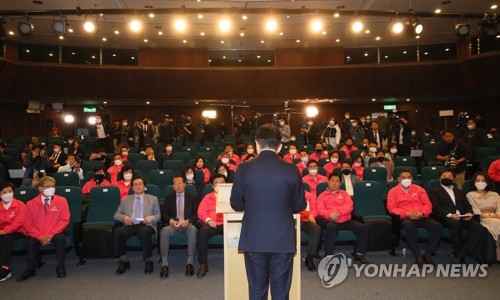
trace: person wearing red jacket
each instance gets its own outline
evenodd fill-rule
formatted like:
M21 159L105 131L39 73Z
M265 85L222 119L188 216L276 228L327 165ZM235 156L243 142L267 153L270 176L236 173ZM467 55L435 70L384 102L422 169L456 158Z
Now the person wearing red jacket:
M325 159L328 158L328 155L323 149L322 143L316 143L314 152L310 154L309 159L310 160L314 160L318 163L320 159L325 158Z
M310 173L302 177L303 182L308 184L310 188L310 192L316 197L316 189L318 184L323 182L327 182L328 178L327 177L320 174L318 174L318 166L316 161L314 160L309 160L307 164L307 168L309 172Z
M288 148L288 153L283 156L283 159L291 163L293 163L293 160L300 157L297 153L297 149L295 145L290 145L289 150Z
M132 180L135 176L133 168L129 166L124 166L118 174L117 176L117 180L118 180L114 185L118 187L120 191L120 199L122 199L128 196L132 187Z
M366 225L351 219L351 214L353 210L353 201L347 192L340 189L342 178L340 174L332 173L328 178L328 187L317 199L317 204L318 216L325 220L324 225L325 231L324 241L325 255L333 255L336 238L340 230L347 230L351 231L356 235L357 239L355 250L354 259L363 264L369 264L364 256L367 250L368 228Z
M85 183L82 189L82 194L89 194L92 188L99 186L111 186L111 184L106 178L106 177L103 165L99 165L95 167L94 172L94 178Z
M121 154L115 154L113 160L114 160L114 164L107 169L107 172L110 176L110 181L112 185L116 185L117 181L118 181L117 177L120 172L124 166L123 161Z
M0 198L1 196L0 214L0 282L6 280L11 277L10 266L11 260L11 256L14 240L25 238L23 227L25 208L25 204L21 201L14 199L14 191L15 187L13 183L5 181L0 183Z
M411 170L407 168L401 168L398 178L399 184L390 190L388 194L387 205L388 212L401 220L401 227L403 228L408 245L416 259L417 266L421 267L425 264L433 264L432 255L436 252L440 238L442 224L428 217L432 211L432 205L428 197L426 192L422 187L412 184L412 179ZM425 256L422 256L419 248L417 232L418 228L425 228L428 233L427 245L425 252Z
M22 281L27 280L28 278L36 275L35 267L38 254L41 246L45 246L53 243L55 245L57 264L56 273L59 278L66 277L65 264L65 258L66 236L64 231L68 227L70 220L70 212L66 198L55 195L55 190L56 182L53 177L45 176L39 180L39 188L40 195L32 199L27 203L24 221L24 227L27 237L27 268L17 280Z
M332 173L335 168L341 168L340 154L339 151L335 150L331 152L329 156L330 156L329 162L324 165L323 168L325 169L327 178L331 173Z
M297 167L299 171L299 173L302 177L302 171L307 168L307 164L309 160L309 156L306 150L301 150L299 153L301 161L296 164Z
M491 179L497 183L500 183L500 159L496 159L495 161L491 163L488 169L488 175Z
M209 183L211 174L209 169L207 168L206 163L204 157L200 156L197 156L194 161L195 165L195 169L203 171L204 175L204 183L205 185Z
M307 255L305 260L305 264L309 271L315 271L316 269L314 262L314 258L317 254L321 239L321 227L317 224L316 219L317 216L316 199L312 193L305 191L305 195L308 205L308 209L300 212L301 224L301 230L308 234L309 237L307 249Z
M208 258L208 240L215 235L223 235L223 213L216 213L216 192L214 191L203 198L198 207L198 218L202 221L203 225L198 232L198 239L197 244L199 265L200 264L197 276L201 277L205 276L208 271L208 267L207 262ZM217 174L212 179L212 184L215 190L218 184L226 182L226 177L221 174Z

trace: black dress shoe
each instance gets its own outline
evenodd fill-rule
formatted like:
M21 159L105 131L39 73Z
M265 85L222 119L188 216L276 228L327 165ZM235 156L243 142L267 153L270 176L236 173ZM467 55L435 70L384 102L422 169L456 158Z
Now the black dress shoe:
M66 273L65 268L64 266L57 266L56 269L56 273L59 278L63 278L66 277Z
M145 267L144 272L145 274L149 274L153 273L153 268L154 270L153 263L151 260L149 260L145 262Z
M116 271L116 274L119 275L120 275L126 272L127 269L130 269L130 265L129 261L124 261L120 260L118 263L119 265Z
M355 254L353 255L354 259L355 260L362 264L369 264L369 262L365 259L364 255L360 254Z
M203 264L204 263L200 264L200 265L199 269L197 273L197 277L204 277L208 272L208 268L207 264Z
M306 257L305 262L305 264L308 270L311 271L315 271L316 269L313 258L311 257Z
M36 264L36 268L38 269L42 267L46 264L46 261L43 261L41 256L38 256L37 259Z
M17 279L17 281L24 281L28 279L30 277L32 277L36 275L36 270L30 270L26 269Z
M167 266L162 266L161 268L160 277L163 279L167 278L169 274L169 267Z
M193 276L194 274L194 266L191 264L187 264L186 266L186 270L185 275L188 276Z

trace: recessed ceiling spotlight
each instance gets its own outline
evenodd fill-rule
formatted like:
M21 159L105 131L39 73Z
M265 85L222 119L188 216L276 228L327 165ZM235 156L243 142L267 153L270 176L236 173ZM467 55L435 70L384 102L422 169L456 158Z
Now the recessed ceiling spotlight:
M437 14L439 14L443 11L442 10L438 8L437 10L436 8L434 12Z
M381 40L381 38L382 37L378 36L375 38L377 41Z
M492 4L490 8L493 10L497 9L498 5L497 7L497 4L493 4L493 6Z
M108 40L106 39L108 38L104 37L103 36L102 41L106 42Z

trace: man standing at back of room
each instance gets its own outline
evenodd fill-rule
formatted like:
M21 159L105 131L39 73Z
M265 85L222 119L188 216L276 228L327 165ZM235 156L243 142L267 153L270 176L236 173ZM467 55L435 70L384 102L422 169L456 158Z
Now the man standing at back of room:
M280 159L277 154L281 149L281 135L279 129L269 123L258 128L255 138L257 150L259 154L256 158L240 164L235 178L230 201L232 206L236 211L245 211L238 250L244 252L246 270L249 287L249 296L251 300L268 298L269 283L271 286L271 294L273 299L288 299L291 285L293 269L293 258L296 252L295 231L293 214L306 209L306 202L301 178L295 166Z

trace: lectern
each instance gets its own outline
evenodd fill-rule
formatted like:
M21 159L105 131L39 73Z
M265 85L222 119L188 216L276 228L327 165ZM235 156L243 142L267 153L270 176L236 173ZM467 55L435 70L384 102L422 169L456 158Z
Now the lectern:
M224 217L224 290L225 300L239 299L244 300L248 299L248 285L243 252L238 252L238 246L244 212L237 212L233 210L230 204L230 199L232 184L218 184L217 189L217 204L216 209L217 213L223 213ZM295 300L300 299L301 290L300 279L301 256L300 253L301 242L300 227L300 214L294 215L296 234L296 247L297 251L293 260L293 272L290 293L290 299ZM271 295L269 290L269 299L271 299Z

